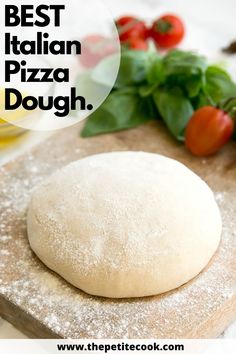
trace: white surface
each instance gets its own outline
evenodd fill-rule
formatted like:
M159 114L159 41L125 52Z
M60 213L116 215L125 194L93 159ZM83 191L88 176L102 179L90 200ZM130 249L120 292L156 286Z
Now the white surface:
M199 49L202 53L207 55L214 61L225 60L224 54L219 54L218 49L226 46L235 36L235 26L236 0L191 0L158 0L104 0L107 4L114 17L119 15L130 14L135 14L147 19L151 19L168 10L181 14L188 23L188 35L182 46L193 49ZM29 137L24 143L19 144L17 148L4 151L0 149L0 164L12 157L19 154L24 151L36 142L44 138L47 134L41 134L33 133ZM22 334L9 324L0 318L0 338L25 338ZM236 321L224 333L221 338L236 338ZM236 78L236 59L232 57L229 64L229 69ZM206 36L205 28L208 28L211 37Z

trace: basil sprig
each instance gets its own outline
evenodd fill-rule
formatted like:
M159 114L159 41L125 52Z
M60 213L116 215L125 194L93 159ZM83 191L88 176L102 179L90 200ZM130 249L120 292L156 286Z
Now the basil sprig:
M162 57L156 52L144 52L124 50L121 56L121 62L118 77L111 93L100 107L93 113L88 118L81 133L82 137L87 137L132 128L154 119L162 119L173 136L179 141L183 141L185 128L194 111L205 105L218 105L223 101L232 96L236 96L236 85L226 71L217 66L208 66L206 58L195 53L181 50L172 50L166 56ZM99 64L91 73L91 81L102 89L106 84L107 70L105 61L113 59L110 57Z

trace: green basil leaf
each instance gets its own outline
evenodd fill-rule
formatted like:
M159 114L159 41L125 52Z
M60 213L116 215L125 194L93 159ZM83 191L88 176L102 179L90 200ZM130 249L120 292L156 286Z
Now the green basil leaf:
M187 95L191 98L195 97L200 93L203 83L203 75L205 74L200 73L195 75L194 75L190 78L184 81L185 89L187 93Z
M107 87L97 82L94 82L91 77L91 73L92 72L89 71L82 73L77 76L75 84L76 86L76 90L77 94L82 96L86 98L87 102L99 102L102 95L106 96L107 92Z
M163 66L166 78L166 84L170 87L180 87L186 95L190 98L196 97L200 92L202 88L204 81L204 77L207 66L207 62L205 58L196 54L191 52L187 52L179 50L173 50L167 54L163 61Z
M163 63L163 58L162 58L156 54L151 56L150 57L147 67L147 79L148 83L152 85L154 84L159 85L165 82L165 73Z
M95 82L101 85L112 87L118 75L117 62L119 62L119 57L116 53L105 58L98 63L95 68L91 70L91 79Z
M210 96L210 97L214 102L218 103L221 101L236 95L236 85L233 81L228 73L224 70L223 69L216 66L209 66L207 70L206 71L206 82L204 87L204 91L206 95Z
M150 96L154 92L158 85L156 84L151 84L153 85L147 84L146 85L140 86L138 90L140 96L142 97L146 97Z
M167 78L166 83L169 87L180 87L183 91L189 98L193 98L199 95L203 85L204 75L204 74L200 72L197 74L187 76L184 74L172 75Z
M212 106L216 106L217 104L212 98L201 90L198 95L199 96L194 97L191 101L195 110L196 110L202 107L211 105Z
M182 141L184 140L184 131L186 126L194 111L190 100L185 97L181 89L177 88L174 88L170 90L158 88L155 92L153 96L157 107L160 114L171 133L179 140Z
M150 98L145 99L141 99L139 95L132 93L128 93L127 90L120 90L114 92L110 94L103 104L93 113L89 117L86 122L81 134L83 137L87 137L105 133L115 132L120 130L132 128L142 124L153 118L155 113L155 106Z
M177 50L173 50L168 53L164 59L163 63L166 76L177 75L181 75L188 76L195 75L200 73L204 73L207 67L207 62L206 58L195 53L186 51Z
M135 84L139 84L145 81L146 77L147 64L148 58L148 53L141 51L127 51L129 50L122 52L120 66L118 76L115 84L115 88L122 88L128 85L129 86Z

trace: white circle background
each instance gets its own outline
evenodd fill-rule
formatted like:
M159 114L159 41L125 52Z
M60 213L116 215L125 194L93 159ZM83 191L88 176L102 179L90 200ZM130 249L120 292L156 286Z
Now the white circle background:
M93 105L93 111L86 111L74 112L65 117L58 117L53 113L57 110L53 108L49 111L45 111L38 109L32 111L23 120L14 120L14 114L10 116L9 111L0 111L0 117L10 123L25 129L42 131L55 130L67 127L77 123L85 118L99 107L109 94L115 82L118 73L120 61L120 44L118 35L112 15L101 0L47 0L46 2L42 0L17 0L13 2L9 0L1 0L0 5L0 39L2 44L0 56L0 87L17 88L20 92L37 97L42 96L46 97L45 103L47 103L47 96L70 96L71 87L77 86L77 95L81 95L85 97L86 103ZM90 72L80 64L79 56L73 55L5 55L4 50L5 36L5 32L9 32L13 35L17 35L20 40L35 40L37 32L47 32L49 35L48 41L57 40L77 40L82 41L84 37L91 35L101 35L108 38L112 38L112 45L116 54L112 55L104 61L103 67L99 68L99 75L97 75L98 84L92 84L90 77ZM43 4L50 5L65 5L65 10L61 12L61 27L55 27L53 21L46 27L5 27L5 4L20 6L23 5L34 5L34 9L39 5ZM11 83L5 83L5 60L26 60L28 68L32 67L39 68L70 68L70 81L67 83L42 83L22 82L20 74L12 75ZM48 13L54 18L53 12L49 9ZM35 14L33 20L39 19ZM5 118L3 114L9 112ZM83 43L82 50L81 57L83 54Z

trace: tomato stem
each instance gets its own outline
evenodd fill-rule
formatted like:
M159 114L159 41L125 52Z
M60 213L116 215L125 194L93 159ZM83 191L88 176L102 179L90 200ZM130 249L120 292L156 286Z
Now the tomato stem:
M161 19L157 21L156 27L158 32L161 33L166 34L164 33L169 33L170 31L173 27L173 26L169 21L162 19Z
M229 113L232 118L232 119L236 119L236 107L233 107Z
M224 111L228 112L235 108L236 110L236 96L232 96L234 97L231 97L221 104L220 106ZM232 105L233 103L233 107Z

